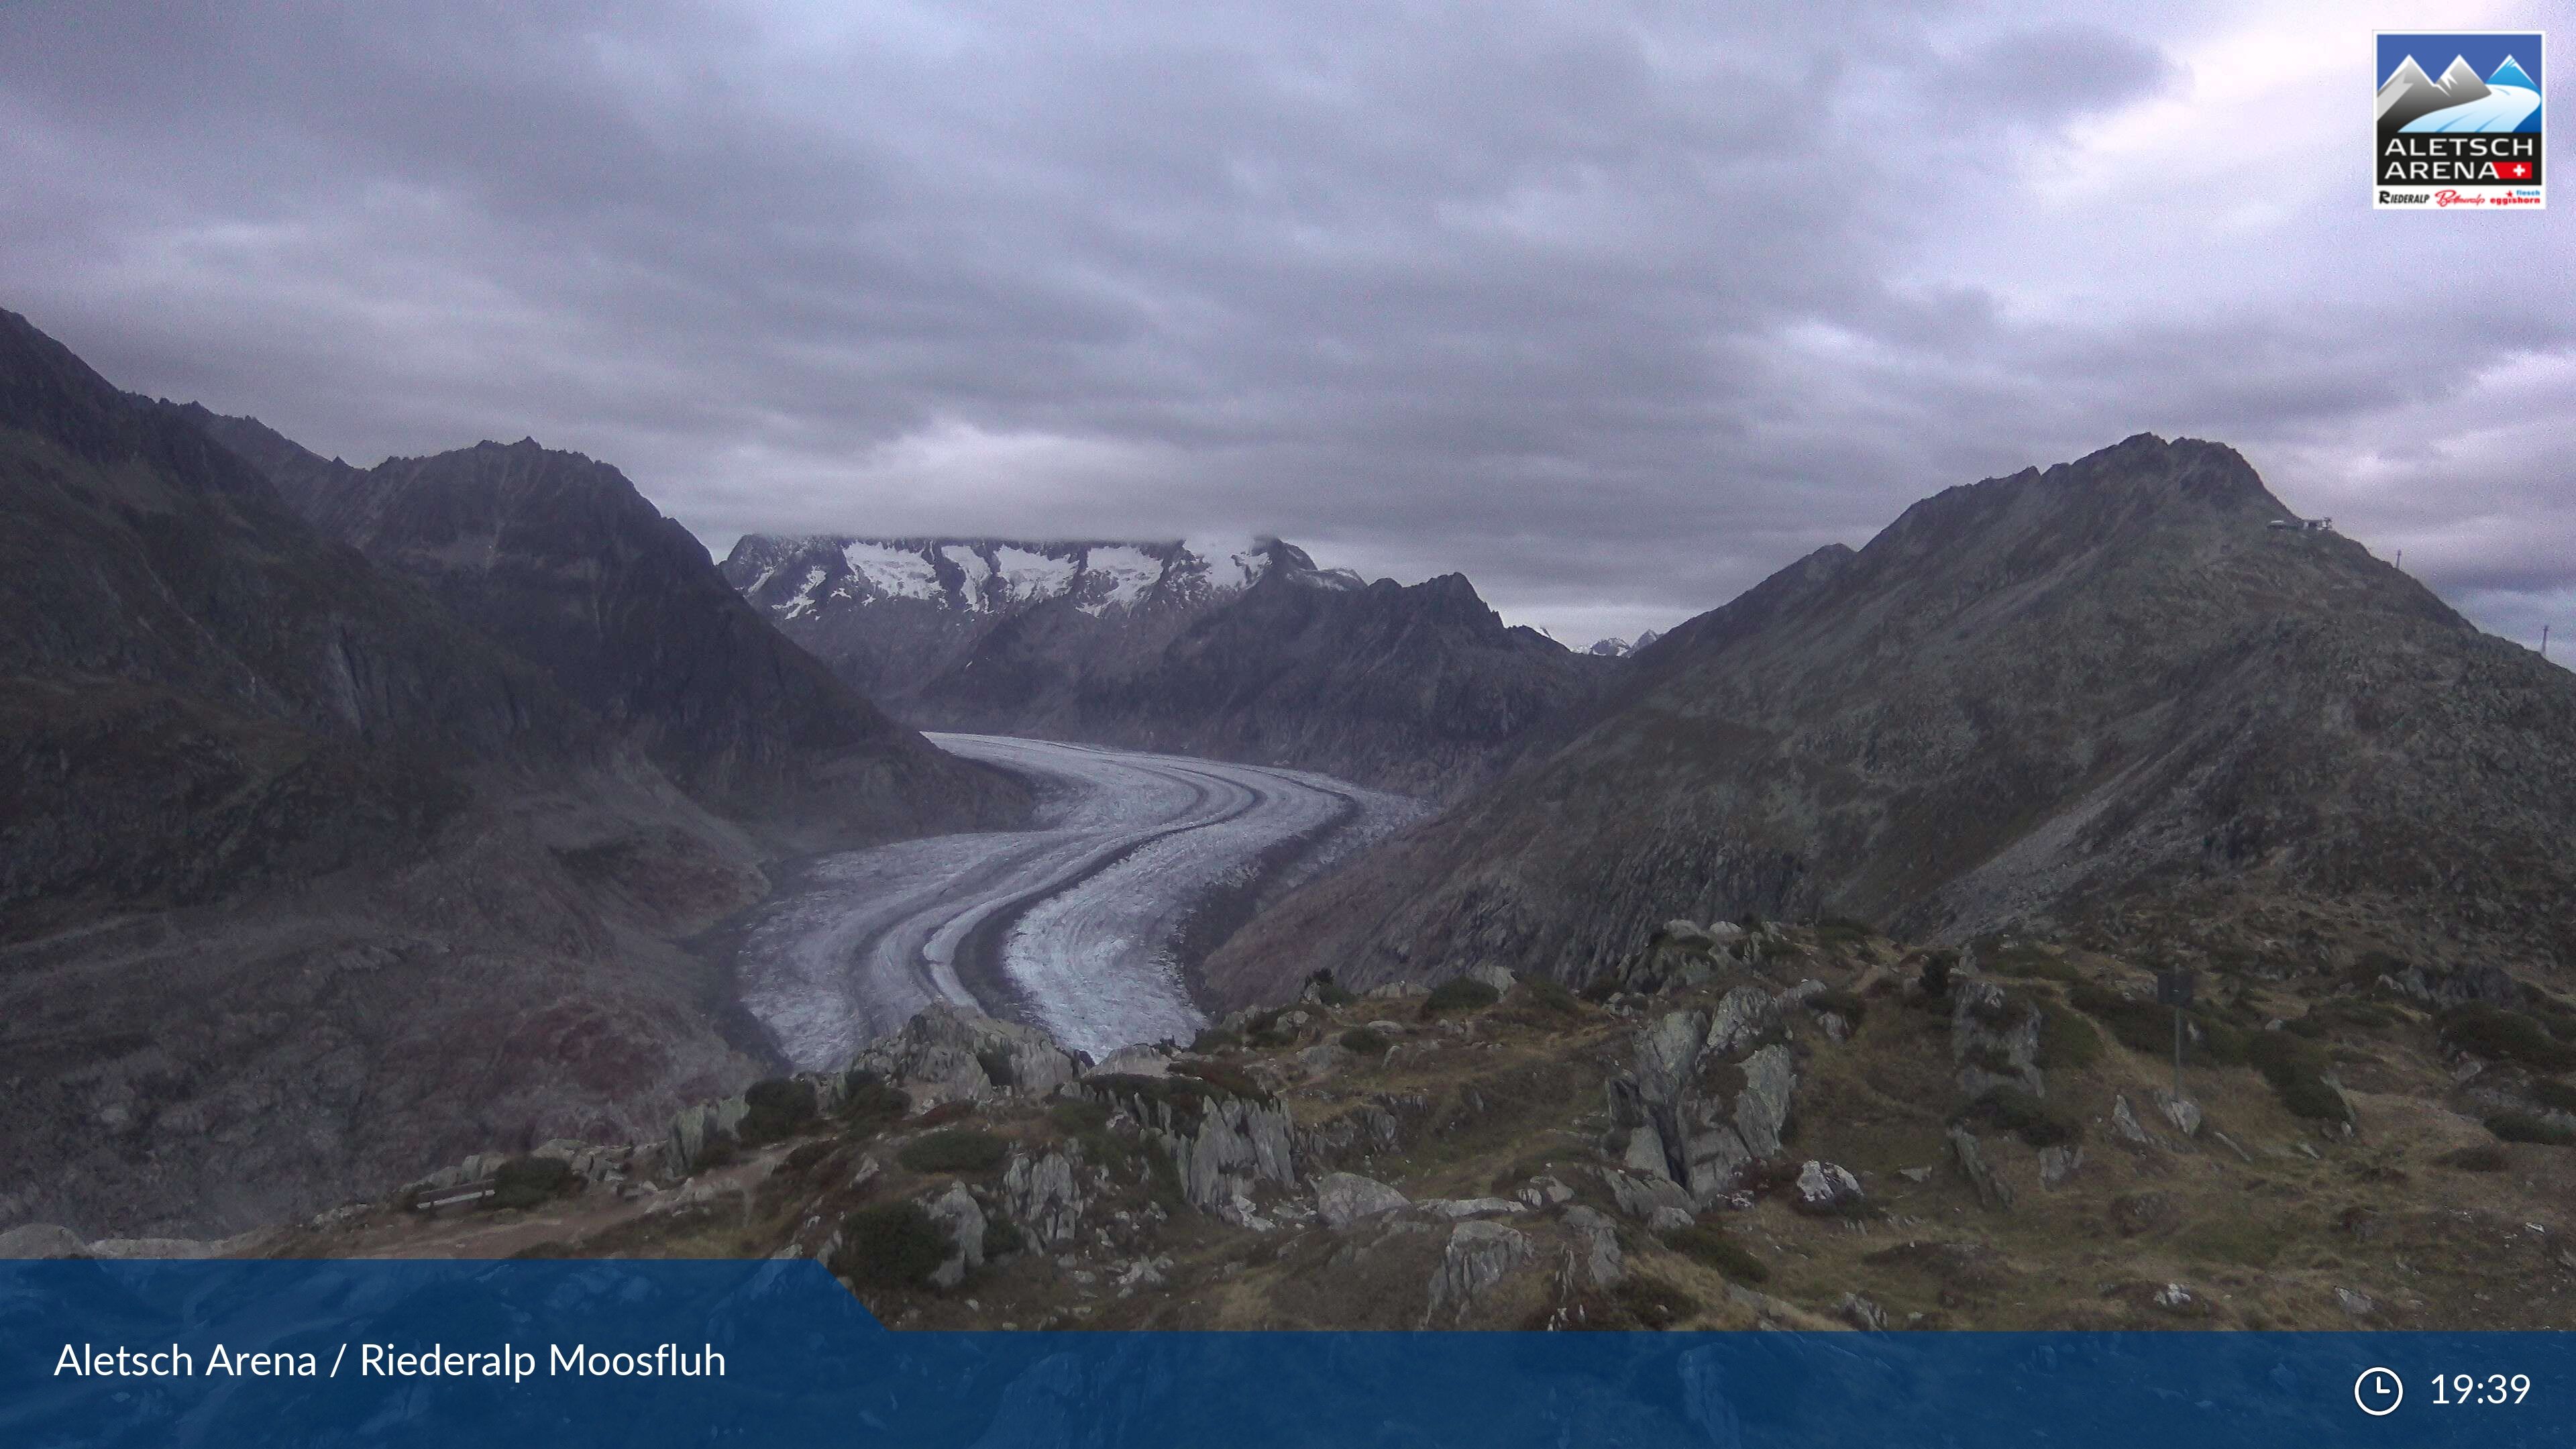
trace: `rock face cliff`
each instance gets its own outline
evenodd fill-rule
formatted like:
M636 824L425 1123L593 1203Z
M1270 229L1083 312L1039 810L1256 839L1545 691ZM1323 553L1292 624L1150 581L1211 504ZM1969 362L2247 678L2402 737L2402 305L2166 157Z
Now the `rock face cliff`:
M808 847L1008 824L1026 808L1012 781L933 750L778 632L735 593L691 533L656 510L614 466L524 441L388 461L369 471L319 458L253 420L199 415L207 430L262 469L297 511L327 536L352 545L385 570L415 581L457 618L536 666L697 798L770 836Z
M1273 539L1234 552L1182 544L1036 544L988 540L773 539L745 538L726 562L726 576L783 629L922 727L1062 738L1318 770L1375 786L1435 795L1488 775L1515 755L1539 727L1589 700L1617 668L1615 659L1574 654L1533 630L1506 627L1460 575L1407 587L1319 567L1301 550Z
M1219 1002L1260 999L1322 965L1357 983L1442 976L1486 959L1586 980L1640 950L1667 913L1856 916L1960 940L2014 922L2076 926L2113 941L2174 916L2222 950L2353 939L2444 959L2488 953L2541 966L2576 964L2576 858L2563 824L2576 810L2576 676L2475 627L2350 539L2266 526L2289 515L2240 456L2218 444L2140 436L2074 463L1953 489L1917 504L1862 550L1826 549L1657 641L1588 728L1557 750L1256 921L1207 966Z
M447 580L388 569L316 531L262 472L207 434L196 411L125 396L23 318L0 312L0 1062L0 1229L38 1217L97 1233L215 1232L400 1180L424 1155L572 1134L627 1134L758 1072L757 1033L729 1028L723 972L676 944L762 895L765 846L673 784L656 759L672 758L697 792L732 807L768 760L752 714L847 696L784 645L731 681L710 637L674 623L660 693L650 683L651 596L600 636L638 642L599 676L519 653L432 592ZM789 751L806 739L888 760L885 788L903 789L910 759L931 777L988 781L862 712L784 727ZM598 577L650 579L656 542L602 529ZM532 586L523 607L566 614L628 598L614 587L551 596ZM713 582L701 613L760 638L759 622ZM703 695L686 687L703 665L717 676Z

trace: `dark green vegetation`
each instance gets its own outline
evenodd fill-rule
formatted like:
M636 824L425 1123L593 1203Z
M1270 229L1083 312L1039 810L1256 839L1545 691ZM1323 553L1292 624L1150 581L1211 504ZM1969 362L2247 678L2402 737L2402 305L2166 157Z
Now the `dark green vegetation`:
M1464 977L1454 977L1433 988L1422 1001L1421 1014L1426 1017L1451 1012L1478 1010L1495 1004L1501 996L1491 985Z
M754 1084L745 1092L746 1113L735 1132L744 1147L757 1147L785 1139L813 1122L818 1116L813 1088L807 1083L792 1079L769 1079Z
M495 1174L493 1195L485 1202L490 1208L524 1210L579 1191L584 1184L565 1162L554 1157L517 1157L504 1163Z
M1578 996L1561 983L1547 976L1531 975L1521 977L1515 982L1514 993L1519 1002L1538 1012L1564 1017L1575 1017L1582 1009Z
M2475 1003L2458 1006L2444 1016L2441 1028L2444 1041L2455 1048L2538 1071L2557 1073L2576 1069L2576 1051L2561 1043L2534 1017Z
M1669 1233L1663 1240L1666 1247L1737 1281L1757 1285L1767 1282L1771 1276L1769 1268L1723 1229L1713 1225L1699 1224Z
M1962 1111L1954 1120L2010 1132L2035 1148L2079 1141L2084 1132L2083 1119L2064 1107L2049 1103L2020 1087L2005 1085L1993 1088Z
M912 1289L925 1288L949 1253L948 1240L918 1202L904 1201L866 1206L848 1214L841 1223L841 1245L828 1265L835 1274L872 1287Z
M2485 1126L2501 1141L2561 1146L2576 1142L2576 1129L2533 1113L2508 1110L2493 1114L2485 1119Z
M2297 1035L2284 1030L2252 1032L2246 1039L2246 1058L2263 1076L2293 1115L2316 1120L2345 1121L2351 1117L2342 1097L2326 1079L2332 1064L2326 1050Z
M952 1127L933 1131L904 1145L897 1155L902 1165L913 1172L977 1175L999 1171L1009 1155L1009 1142L995 1134L975 1128Z

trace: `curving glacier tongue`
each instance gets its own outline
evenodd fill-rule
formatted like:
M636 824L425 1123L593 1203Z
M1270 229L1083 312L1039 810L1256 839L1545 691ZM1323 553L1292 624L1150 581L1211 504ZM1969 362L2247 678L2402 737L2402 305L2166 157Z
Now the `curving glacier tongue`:
M982 736L932 735L941 748L1016 772L1038 783L1046 805L1040 829L913 840L815 861L797 887L763 910L746 934L736 972L744 1002L800 1069L831 1067L937 998L1040 1024L1067 1045L1099 1056L1126 1043L1190 1037L1203 1021L1185 982L1191 922L1204 909L1284 871L1302 872L1422 814L1421 803L1309 773L1039 741Z

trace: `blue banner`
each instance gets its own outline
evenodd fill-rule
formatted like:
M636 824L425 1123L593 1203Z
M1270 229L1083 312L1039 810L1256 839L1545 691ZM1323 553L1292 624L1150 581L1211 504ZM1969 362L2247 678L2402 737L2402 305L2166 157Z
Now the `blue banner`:
M2576 1341L2558 1334L1396 1333L889 1333L813 1262L0 1262L0 1444L22 1449L99 1445L617 1445L1137 1446L1738 1446L2117 1446L2563 1445L2576 1435Z

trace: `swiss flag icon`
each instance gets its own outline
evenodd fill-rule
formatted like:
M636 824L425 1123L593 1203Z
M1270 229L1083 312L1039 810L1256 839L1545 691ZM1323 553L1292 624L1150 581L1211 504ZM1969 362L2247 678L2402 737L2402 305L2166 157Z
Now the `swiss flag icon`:
M2505 180L2526 180L2531 177L2533 169L2532 163L2525 161L2500 161L2495 163L2495 168L2499 177Z

